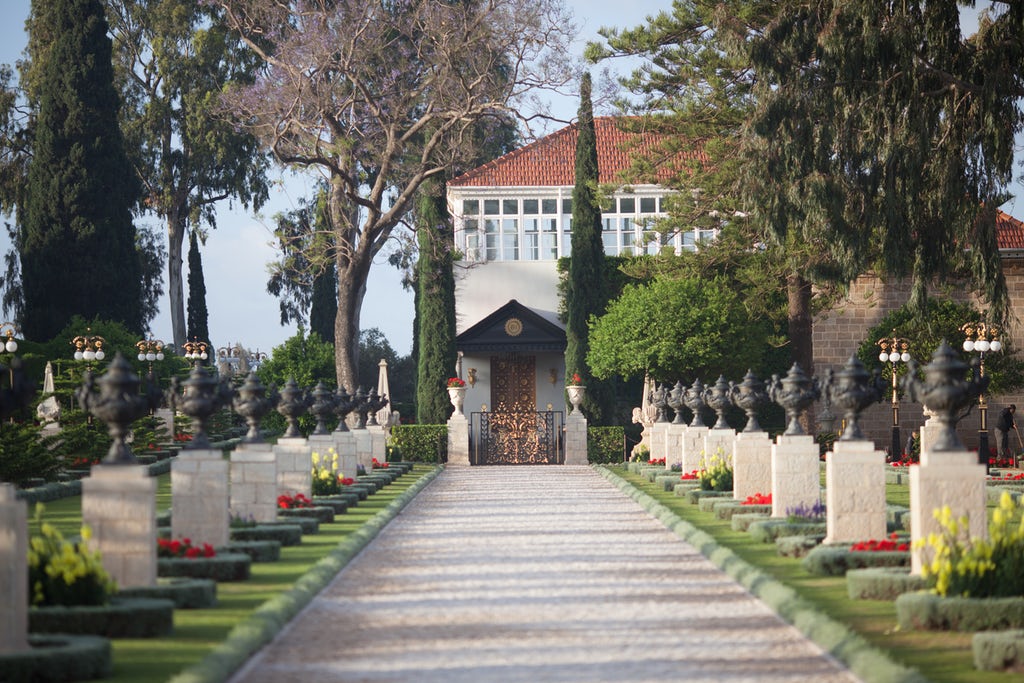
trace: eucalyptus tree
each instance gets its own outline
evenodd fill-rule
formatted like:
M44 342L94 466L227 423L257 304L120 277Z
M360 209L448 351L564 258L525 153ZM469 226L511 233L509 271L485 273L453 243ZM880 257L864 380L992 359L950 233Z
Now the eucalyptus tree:
M259 208L267 198L268 190L265 173L269 162L254 137L221 117L216 97L228 84L251 82L259 61L224 24L215 5L195 0L106 0L123 103L123 128L143 191L140 210L154 214L165 224L168 249L167 269L170 316L174 344L179 347L186 339L186 325L182 270L183 242L189 228L216 227L216 212L225 200L235 200L247 207Z
M371 263L411 208L418 189L429 178L443 176L447 168L473 152L467 143L477 120L514 110L539 88L563 86L572 79L568 59L572 26L559 0L531 0L368 2L361 0L299 0L287 4L264 0L217 0L227 23L262 61L260 75L252 86L231 88L222 102L244 129L257 136L280 163L320 173L328 185L328 214L334 241L316 248L328 249L338 275L338 311L335 323L337 381L350 386L357 380L355 362L362 302Z

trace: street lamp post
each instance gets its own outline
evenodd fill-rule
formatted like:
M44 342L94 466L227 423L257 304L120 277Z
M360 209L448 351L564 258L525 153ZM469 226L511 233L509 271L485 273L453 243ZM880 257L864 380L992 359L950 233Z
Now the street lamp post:
M204 361L208 359L208 343L196 339L191 341L187 341L181 346L185 351L185 358L192 362L193 368L197 365L199 361Z
M1001 350L1002 344L999 338L1001 330L998 326L984 322L968 322L959 328L965 333L963 348L967 353L978 352L980 361L979 370L979 377L985 377L984 361L986 352L997 352ZM989 460L989 438L987 420L987 404L984 392L978 394L980 423L978 437L978 462L986 466L986 473L990 471Z
M74 337L70 344L75 347L74 356L75 360L91 362L95 360L100 361L104 360L105 354L103 346L107 341L101 336L91 334L91 329L87 327L87 334Z
M900 362L905 363L910 360L909 347L909 341L904 338L895 336L895 330L893 330L893 336L881 339L877 343L881 350L878 357L881 362L890 364L892 379L892 389L891 400L893 419L891 431L891 440L890 453L892 459L898 460L902 451L899 417L899 403L897 371L897 366Z
M148 362L149 371L152 372L154 361L162 361L164 358L163 350L164 344L161 340L155 339L145 339L135 343L139 353L137 357L140 362Z

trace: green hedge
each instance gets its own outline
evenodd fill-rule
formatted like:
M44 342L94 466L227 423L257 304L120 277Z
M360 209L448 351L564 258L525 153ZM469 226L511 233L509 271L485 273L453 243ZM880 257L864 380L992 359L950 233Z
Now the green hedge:
M610 426L604 427L594 426L588 427L587 438L587 448L588 462L592 464L615 464L622 463L624 459L624 447L625 429L620 426Z
M389 443L390 449L389 459L400 460L410 462L439 463L447 460L447 425L412 424L392 426Z

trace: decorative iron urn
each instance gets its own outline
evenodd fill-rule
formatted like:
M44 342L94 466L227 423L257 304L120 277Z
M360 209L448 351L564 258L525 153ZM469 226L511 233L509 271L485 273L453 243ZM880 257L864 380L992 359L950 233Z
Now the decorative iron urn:
M803 411L816 401L821 395L820 387L812 379L808 378L798 363L794 363L785 377L780 379L777 375L773 375L772 381L768 388L768 394L771 400L785 409L789 421L784 435L790 436L806 434L799 422L799 418Z
M368 402L369 398L361 386L357 388L353 398L354 405L353 410L357 416L357 420L354 429L365 429L368 410Z
M366 422L367 426L379 426L376 416L377 412L389 403L386 395L378 396L377 391L372 387L367 397L367 418Z
M682 413L682 411L685 406L684 399L685 389L681 381L677 381L676 385L669 393L667 402L669 407L674 411L674 415L673 424L685 424Z
M312 433L314 435L327 435L329 431L326 425L326 420L334 413L334 404L335 396L333 392L326 387L322 381L316 384L311 396L312 402L309 407L309 411L316 419L316 425Z
M870 405L882 400L886 387L877 369L870 374L863 364L855 355L851 355L843 369L826 379L825 387L830 403L838 408L842 413L846 422L846 426L840 440L846 441L866 439L859 425L859 417L862 411Z
M694 427L705 427L702 416L702 411L706 406L704 397L705 387L699 379L695 379L692 385L685 391L683 399L685 404L694 414L689 426Z
M917 379L918 366L912 357L907 363L909 372L903 377L902 386L911 400L922 403L937 419L941 428L932 447L932 451L956 451L965 449L955 430L961 410L983 394L991 378L981 375L979 359L973 358L970 366L961 361L953 350L944 340L933 354L931 362L923 368L924 380ZM973 370L971 381L965 380L966 371L969 367Z
M76 397L82 409L106 424L113 441L102 463L110 465L134 465L139 463L126 442L131 423L147 414L149 410L149 401L146 395L139 394L140 378L133 372L130 363L118 352L103 376L95 382L91 371L85 371L82 385L76 392ZM98 383L100 387L97 394L94 385Z
M668 413L668 392L664 385L660 384L655 387L650 396L651 403L657 410L656 422L660 423L669 422Z
M348 432L349 430L346 419L355 407L356 403L345 387L339 385L335 394L335 401L333 405L333 413L338 419L338 423L334 432Z
M170 401L172 410L179 410L193 420L193 437L186 449L211 448L207 433L209 421L212 415L225 406L231 404L234 392L228 384L226 379L219 379L210 373L200 364L196 364L191 370L187 379L182 383L184 387L183 394L179 395L177 378L172 378L171 383L172 392Z
M274 391L267 395L267 390L254 372L250 372L243 383L238 389L233 401L233 409L245 419L249 428L242 440L245 443L259 443L262 439L259 426L264 416L273 410L279 397Z
M733 405L731 395L731 385L721 374L719 378L713 386L706 389L704 399L706 404L716 412L717 420L712 429L730 429L730 427L725 419L725 411Z
M757 412L770 401L764 384L748 368L748 373L746 374L742 383L733 386L731 390L732 402L746 413L748 419L743 432L758 432L763 431L757 420Z
M294 378L289 378L281 392L279 401L276 408L279 413L286 418L288 425L284 434L283 438L291 438L302 437L298 427L298 419L306 413L311 401L310 397L298 386Z

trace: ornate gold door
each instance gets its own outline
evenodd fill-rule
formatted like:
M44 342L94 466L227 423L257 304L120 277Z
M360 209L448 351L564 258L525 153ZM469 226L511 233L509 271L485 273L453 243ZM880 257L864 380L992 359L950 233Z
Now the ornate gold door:
M535 357L515 354L509 354L501 356L492 356L490 362L490 371L492 379L491 400L492 410L500 412L512 409L523 411L534 411L536 391Z

